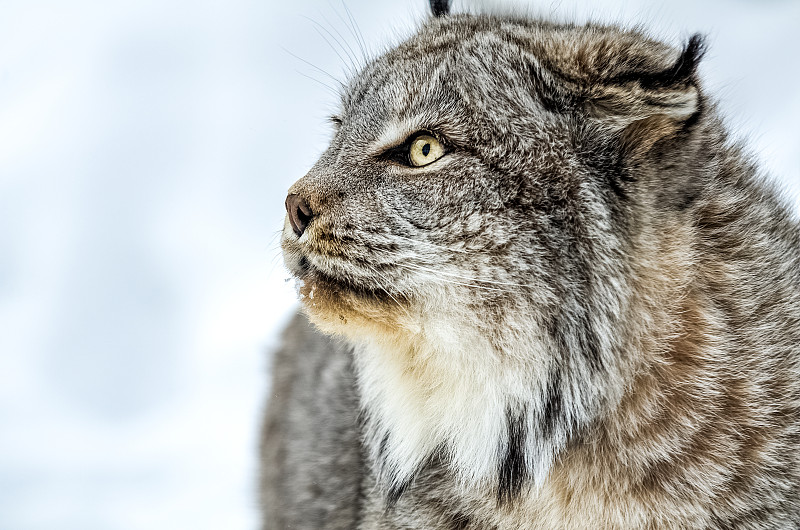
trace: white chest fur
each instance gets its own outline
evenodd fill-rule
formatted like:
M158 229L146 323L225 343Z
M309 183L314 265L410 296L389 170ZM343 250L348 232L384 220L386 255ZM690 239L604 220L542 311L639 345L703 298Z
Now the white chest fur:
M356 363L361 397L367 420L367 442L389 487L403 487L434 453L442 456L456 478L467 485L483 487L496 485L509 442L509 414L537 416L540 412L542 383L546 377L545 362L526 350L524 360L510 352L498 355L488 340L462 326L448 325L442 318L435 327L425 327L414 337L380 337L361 343L356 350ZM546 444L534 431L521 434L524 444L524 466L535 483L542 481L551 464L556 444L550 439ZM522 421L520 425L531 426L533 422Z

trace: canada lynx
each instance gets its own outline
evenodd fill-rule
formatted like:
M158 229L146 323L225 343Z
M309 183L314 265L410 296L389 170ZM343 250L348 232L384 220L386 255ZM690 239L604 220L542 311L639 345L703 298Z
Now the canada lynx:
M262 488L266 528L411 529L800 529L800 228L777 192L726 133L695 72L705 46L695 36L679 51L638 32L600 25L560 25L522 18L449 14L447 2L431 1L434 14L410 39L365 66L344 90L333 142L314 167L290 188L282 244L287 267L298 279L304 311L324 336L297 315L275 357L273 393L264 430Z

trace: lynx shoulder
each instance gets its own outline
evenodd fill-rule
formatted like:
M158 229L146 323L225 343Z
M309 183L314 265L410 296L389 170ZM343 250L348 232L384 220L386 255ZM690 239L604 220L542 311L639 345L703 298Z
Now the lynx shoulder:
M800 227L777 191L726 132L696 72L705 44L697 35L679 49L618 26L556 24L523 18L449 13L447 2L431 1L434 15L409 39L366 65L345 87L332 143L313 168L290 188L282 242L286 266L297 279L305 315L294 320L275 359L273 393L264 429L262 491L266 528L451 529L800 529Z

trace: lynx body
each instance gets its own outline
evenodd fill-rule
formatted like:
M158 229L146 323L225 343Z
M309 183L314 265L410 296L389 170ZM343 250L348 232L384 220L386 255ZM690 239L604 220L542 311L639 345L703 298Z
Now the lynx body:
M435 14L412 38L367 65L345 88L332 144L309 173L290 188L282 243L286 265L298 281L305 314L294 319L275 358L273 391L264 431L262 489L266 528L457 529L800 529L800 228L778 193L727 135L696 74L704 43L696 36L678 50L639 33L611 26L563 25L519 18L447 14L447 3L433 2Z

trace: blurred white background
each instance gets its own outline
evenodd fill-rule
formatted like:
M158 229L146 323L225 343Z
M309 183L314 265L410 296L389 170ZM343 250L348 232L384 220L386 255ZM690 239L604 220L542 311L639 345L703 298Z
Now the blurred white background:
M319 82L334 85L320 69L342 79L346 64L326 41L341 39L358 49L347 10L339 0L327 2L231 0L147 0L89 1L1 0L0 5L0 529L254 529L258 524L256 488L259 418L268 389L268 353L296 302L278 252L277 233L283 222L285 189L311 166L330 136L326 118L335 108L336 97ZM562 19L640 22L676 44L697 30L708 35L711 49L701 70L728 121L796 200L800 186L800 2L788 0L673 0L658 2L609 0L537 2L529 10ZM427 14L425 0L384 1L346 0L371 56L409 32Z

